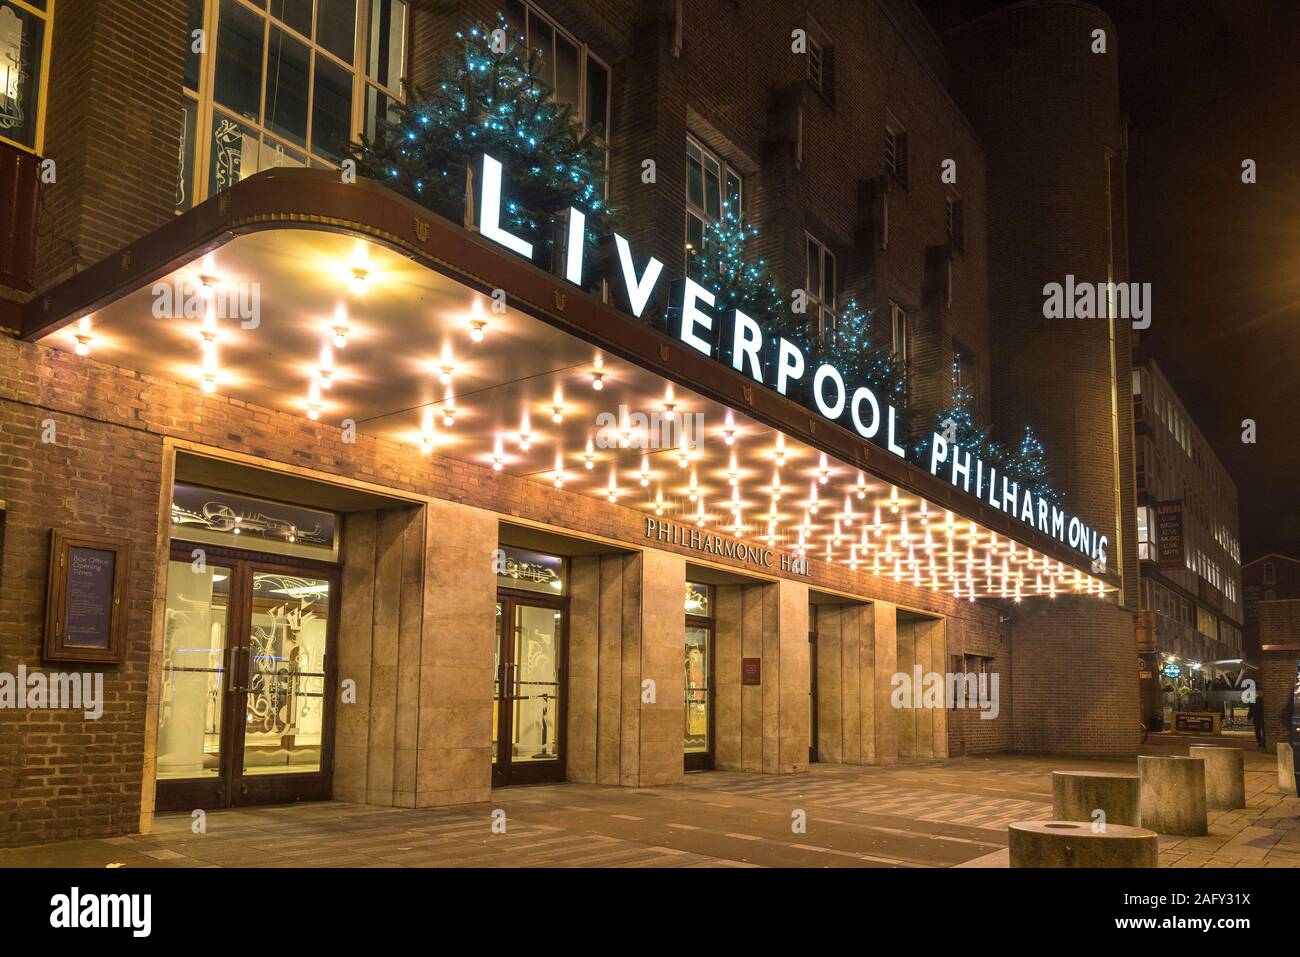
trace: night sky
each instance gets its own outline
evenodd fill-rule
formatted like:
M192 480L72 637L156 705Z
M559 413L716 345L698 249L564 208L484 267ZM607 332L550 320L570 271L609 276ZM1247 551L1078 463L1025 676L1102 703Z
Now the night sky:
M1152 327L1143 333L1142 348L1155 358L1239 488L1243 562L1273 551L1300 558L1300 231L1300 4L1293 0L1095 0L1117 23L1122 106L1129 122L1129 196L1130 280L1152 283ZM1009 3L1002 0L916 0L938 31ZM1257 161L1257 184L1241 183L1242 160ZM1242 419L1257 422L1257 445L1242 443Z

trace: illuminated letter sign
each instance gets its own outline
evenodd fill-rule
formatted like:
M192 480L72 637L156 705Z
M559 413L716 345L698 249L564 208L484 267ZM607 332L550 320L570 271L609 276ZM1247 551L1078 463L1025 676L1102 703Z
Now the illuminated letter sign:
M673 281L668 326L683 344L812 409L831 422L840 422L847 408L853 429L865 439L875 441L896 457L907 458L897 410L860 382L846 382L841 370L826 362L816 367L810 384L804 382L808 360L797 344L781 337L765 348L764 330L759 321L736 309L729 316L715 314L715 295L691 278ZM1104 571L1107 561L1108 539L1029 489L1023 489L973 453L935 433L917 457L932 475L942 475L955 487L1088 557ZM625 237L613 234L616 262L611 264L610 282L620 306L639 319L645 311L662 273L663 263L652 257L638 279L630 246ZM500 228L503 172L500 162L484 156L480 230L482 235L525 257L532 257L532 245ZM581 286L586 216L571 208L562 274L566 280ZM774 381L765 382L765 364ZM884 424L883 444L879 439Z

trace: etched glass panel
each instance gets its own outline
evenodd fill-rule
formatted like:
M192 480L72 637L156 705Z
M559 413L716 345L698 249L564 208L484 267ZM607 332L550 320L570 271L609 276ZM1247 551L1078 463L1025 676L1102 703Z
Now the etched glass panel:
M320 772L324 726L327 636L330 610L330 583L326 580L254 571L252 586L252 604L243 713L245 727L243 774L253 775Z
M158 779L216 778L220 771L222 702L226 676L225 659L231 578L230 568L171 560L168 573L163 641L162 678L159 708L157 775Z

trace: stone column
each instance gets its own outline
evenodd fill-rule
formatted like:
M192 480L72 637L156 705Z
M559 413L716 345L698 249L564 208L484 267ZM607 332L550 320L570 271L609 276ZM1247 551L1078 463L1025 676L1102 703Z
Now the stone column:
M415 806L415 758L419 680L418 660L422 622L422 592L424 513L420 507L412 507L346 514L344 522L338 644L338 682L352 682L353 701L336 703L334 791L335 799L393 806Z
M578 557L570 560L570 613L568 654L566 780L613 785L625 784L622 765L624 758L624 652L635 648L639 656L641 575L642 563L639 554ZM641 690L639 670L629 668L626 693L640 700ZM638 751L631 749L627 756L634 760Z
M743 770L742 745L744 740L741 675L741 658L747 654L742 645L742 585L722 585L714 588L714 674L712 678L715 767L720 770Z
M487 801L491 785L491 715L495 643L495 606L496 584L493 562L498 532L497 514L452 502L432 501L427 507L423 616L419 650L419 694L415 805L420 807Z
M871 680L870 689L864 684L862 696L864 704L864 734L863 763L886 765L897 763L899 752L898 715L891 703L893 675L898 671L897 650L897 607L890 603L877 601L868 606L867 620L869 639L863 674Z
M715 593L714 759L717 769L765 773L789 773L806 769L808 733L807 699L809 688L807 586L799 582L782 580L774 583L717 586ZM742 685L742 658L760 659L760 685Z
M595 784L597 777L599 718L601 610L600 557L578 557L569 561L569 608L567 666L567 687L561 690L566 697L565 759L567 780Z
M775 593L777 608L776 632L768 643L774 654L764 656L762 680L765 691L765 708L775 705L777 742L774 764L765 763L765 772L783 774L807 770L809 734L808 698L810 689L808 587L802 582L782 579L771 588ZM769 662L775 666L769 675Z
M944 674L946 656L944 620L940 619L900 621L897 625L897 671L908 675L917 698L905 708L897 709L899 736L898 755L913 757L947 757L947 735L946 685L941 688L940 699L925 706L925 691L931 680L940 681Z
M650 786L680 783L683 777L685 616L684 612L685 558L668 552L647 549L640 552L639 613L625 615L622 706L623 735L621 784L634 786ZM642 683L646 678L654 681L655 702L643 702Z

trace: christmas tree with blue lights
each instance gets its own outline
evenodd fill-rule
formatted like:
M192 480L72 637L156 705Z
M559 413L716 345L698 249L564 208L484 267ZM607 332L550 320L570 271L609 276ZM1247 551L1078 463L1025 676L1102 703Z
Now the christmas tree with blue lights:
M816 334L812 323L805 323L811 340L805 347L816 364L829 363L841 371L850 392L860 386L869 387L883 407L890 404L902 414L907 400L905 364L895 354L890 343L876 342L872 334L873 312L862 308L856 299L851 299L839 312L832 332L824 335Z
M1021 488L1029 490L1035 497L1044 499L1050 503L1059 505L1060 495L1052 485L1050 471L1047 464L1045 448L1030 427L1026 426L1018 453L1006 467L1009 473L1019 484Z
M703 234L703 248L697 251L692 263L692 277L715 296L714 310L715 315L727 315L736 308L761 322L775 322L786 305L783 295L769 267L762 258L750 263L745 260L745 244L759 233L732 204L723 202L719 219L706 225Z
M981 428L976 420L974 394L960 381L958 361L954 360L951 373L950 388L951 399L948 405L934 412L930 431L919 435L913 449L920 459L928 463L931 450L932 433L939 433L950 445L957 445L963 453L967 453L1001 467L1001 459L1005 457L998 446L990 441L987 429Z
M408 86L406 103L394 103L388 119L378 119L374 141L363 135L348 151L361 175L373 178L455 222L464 221L468 173L485 153L504 164L502 226L534 244L537 258L548 261L556 236L555 224L571 205L587 216L587 253L595 273L596 238L612 229L611 213L605 201L605 148L600 127L584 129L571 105L559 102L541 76L542 60L499 14L496 31L480 23L459 33L437 66L433 85L427 89Z

